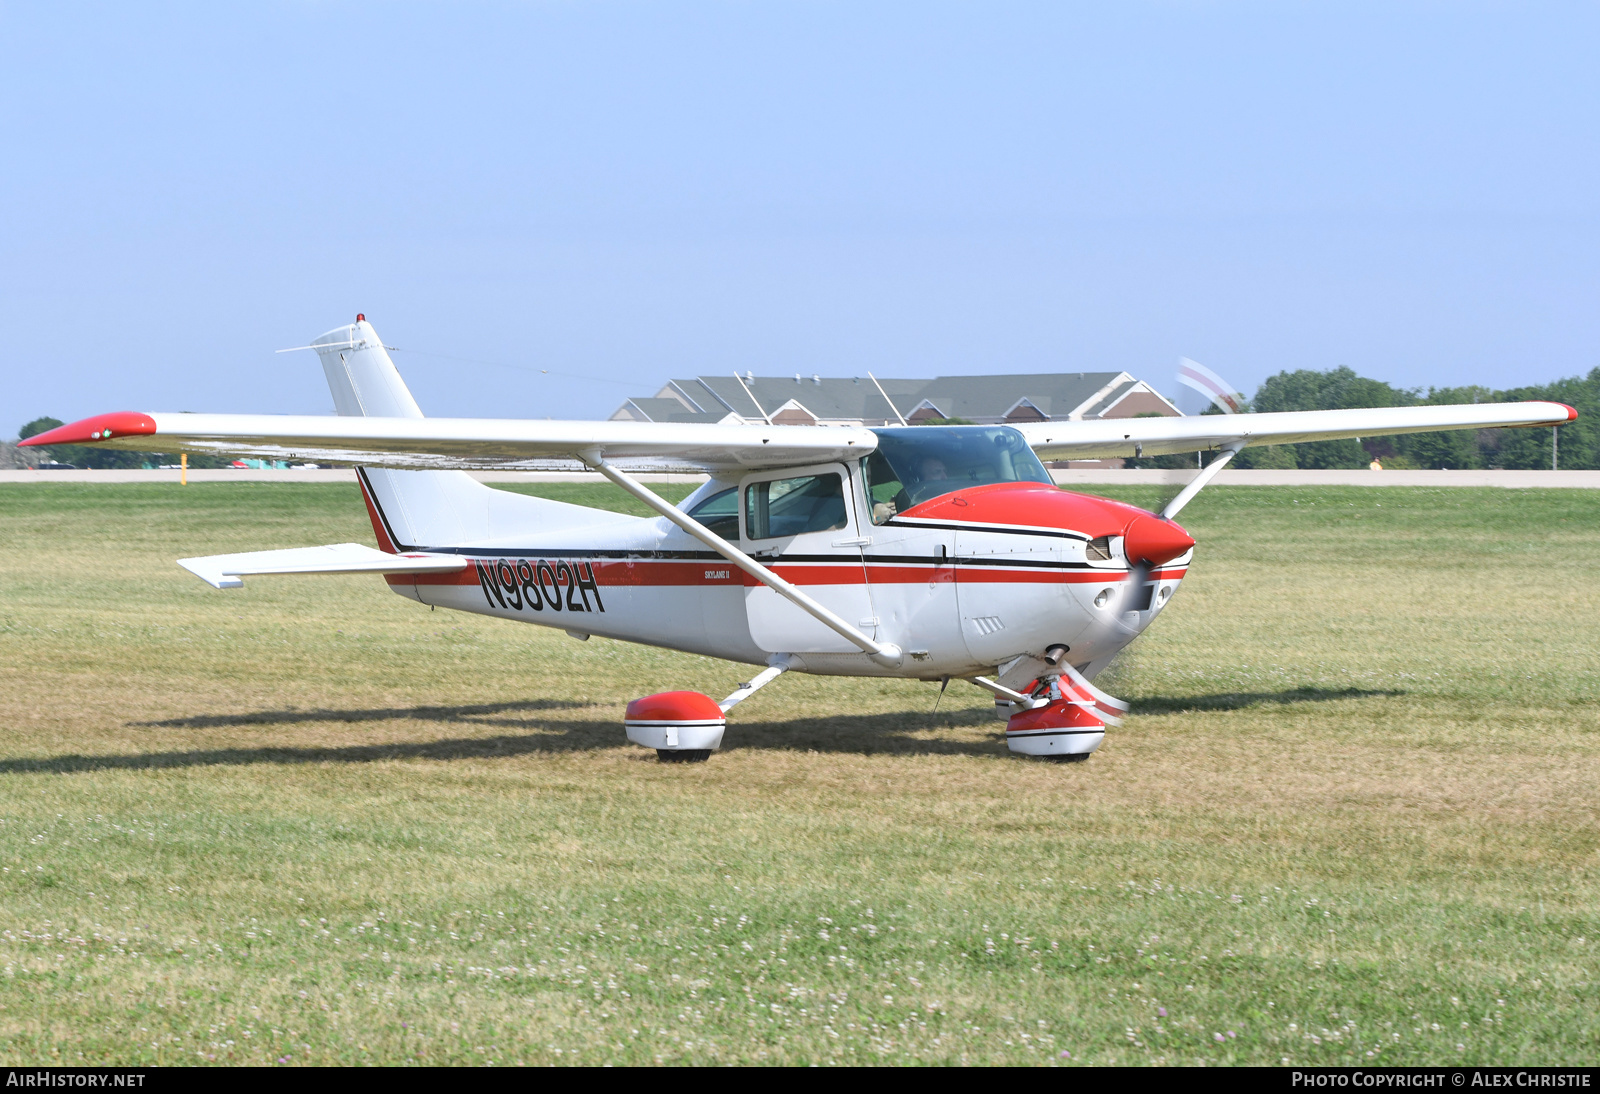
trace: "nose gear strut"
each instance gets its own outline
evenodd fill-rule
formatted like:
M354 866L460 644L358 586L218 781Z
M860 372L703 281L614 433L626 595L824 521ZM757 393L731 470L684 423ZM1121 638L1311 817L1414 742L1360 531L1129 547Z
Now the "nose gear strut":
M973 682L997 695L997 703L1008 702L1014 710L1007 722L1006 739L1011 752L1070 762L1084 760L1102 743L1107 725L1118 725L1129 704L1098 689L1065 659L1069 648L1059 645L1050 647L1042 658L1031 659L1044 670L1019 691L983 677L973 678Z

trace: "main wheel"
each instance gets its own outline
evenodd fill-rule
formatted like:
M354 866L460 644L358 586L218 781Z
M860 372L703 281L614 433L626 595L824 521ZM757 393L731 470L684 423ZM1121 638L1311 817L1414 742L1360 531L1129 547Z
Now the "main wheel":
M659 762L668 763L697 763L707 761L713 751L709 749L657 749Z

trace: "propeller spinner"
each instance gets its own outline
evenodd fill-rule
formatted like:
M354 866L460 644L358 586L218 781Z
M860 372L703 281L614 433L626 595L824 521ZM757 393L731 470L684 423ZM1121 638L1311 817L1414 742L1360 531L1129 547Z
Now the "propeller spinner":
M1153 514L1146 514L1131 521L1124 530L1124 555L1132 565L1128 576L1123 582L1116 616L1143 609L1138 599L1154 569L1186 553L1195 546L1195 542L1182 527L1172 521Z

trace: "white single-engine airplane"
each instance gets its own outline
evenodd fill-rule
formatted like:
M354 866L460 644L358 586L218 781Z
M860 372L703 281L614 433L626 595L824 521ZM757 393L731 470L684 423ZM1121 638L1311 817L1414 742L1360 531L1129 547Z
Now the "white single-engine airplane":
M766 666L720 703L698 692L668 692L635 700L626 708L626 737L670 760L703 760L722 743L728 710L786 671L931 680L966 679L995 694L1013 752L1066 760L1085 759L1127 708L1090 681L1167 606L1190 566L1195 541L1171 519L1242 447L1451 429L1559 425L1577 417L1564 403L1536 402L946 427L869 428L424 418L372 326L362 317L315 340L339 417L121 412L90 418L29 438L24 445L86 444L142 451L214 453L354 463L380 549L349 544L182 559L179 563L217 588L239 588L245 575L382 573L393 591L422 603L561 628L578 639L598 635ZM1219 453L1160 514L1057 488L1040 461L1197 452ZM465 471L549 466L556 461L591 467L661 515L638 518L488 488ZM628 472L641 469L702 470L711 478L678 507L666 502Z

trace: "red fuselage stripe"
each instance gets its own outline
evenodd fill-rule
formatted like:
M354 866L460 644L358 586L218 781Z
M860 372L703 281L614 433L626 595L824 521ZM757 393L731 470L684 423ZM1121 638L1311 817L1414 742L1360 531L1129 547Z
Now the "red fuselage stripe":
M871 565L864 570L859 564L843 563L836 565L778 565L772 568L778 575L800 586L876 584L935 584L941 582L1059 584L1113 583L1126 579L1128 571L1030 569L963 565L958 569L948 564L919 566L903 564ZM754 586L760 583L729 563L671 560L596 560L592 562L594 578L604 586L616 587L723 586ZM386 575L391 585L417 585L470 586L480 584L475 565L454 573ZM1169 568L1150 572L1151 581L1182 577L1187 568Z

